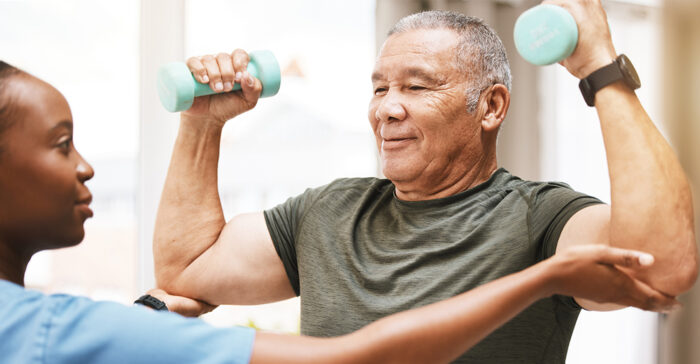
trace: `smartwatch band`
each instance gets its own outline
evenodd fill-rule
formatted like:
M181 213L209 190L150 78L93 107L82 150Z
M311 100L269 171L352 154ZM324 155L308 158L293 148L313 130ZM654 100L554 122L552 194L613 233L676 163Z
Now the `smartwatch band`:
M639 78L632 64L624 54L621 54L611 63L595 71L588 76L580 80L579 87L587 105L592 107L595 103L595 96L598 91L608 85L621 80L632 90L638 89L641 85Z
M163 301L148 294L145 294L137 299L133 304L139 304L153 309L159 311L169 311L166 304Z

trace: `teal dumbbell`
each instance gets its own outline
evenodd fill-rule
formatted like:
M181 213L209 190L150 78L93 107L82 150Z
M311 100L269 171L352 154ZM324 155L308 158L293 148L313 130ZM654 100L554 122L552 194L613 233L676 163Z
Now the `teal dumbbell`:
M523 58L534 65L547 65L564 60L574 52L578 41L578 27L572 15L562 7L548 4L542 4L525 11L516 21L514 29L514 38L516 48Z
M160 100L165 109L171 112L187 110L191 107L195 97L209 95L217 93L209 85L198 82L183 62L174 62L165 65L160 68L157 75L157 88ZM272 52L265 50L249 52L250 61L247 70L250 74L261 81L262 87L261 97L273 96L278 93L281 81L280 67ZM235 83L232 91L240 90L240 83Z

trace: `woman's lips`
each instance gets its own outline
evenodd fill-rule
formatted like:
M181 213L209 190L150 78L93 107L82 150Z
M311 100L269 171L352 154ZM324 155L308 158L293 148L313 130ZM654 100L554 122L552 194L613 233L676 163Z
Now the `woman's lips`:
M90 208L88 204L82 203L78 203L80 204L76 204L76 208L87 218L89 218L93 216L93 212Z
M89 206L92 200L92 196L90 195L76 202L76 207L82 214L86 216L86 218L89 218L93 216L93 212L90 208Z

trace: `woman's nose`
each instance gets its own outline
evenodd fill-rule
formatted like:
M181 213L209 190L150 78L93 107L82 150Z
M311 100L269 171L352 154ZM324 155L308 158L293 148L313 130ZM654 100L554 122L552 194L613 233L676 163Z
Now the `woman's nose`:
M85 161L81 156L78 164L76 169L78 177L78 178L81 182L85 182L89 180L94 177L94 171L90 164Z

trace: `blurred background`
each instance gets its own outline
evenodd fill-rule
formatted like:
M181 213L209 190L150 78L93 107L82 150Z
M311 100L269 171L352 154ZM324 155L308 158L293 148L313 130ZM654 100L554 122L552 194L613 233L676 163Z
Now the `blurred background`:
M514 77L511 107L499 141L499 163L515 174L527 179L565 181L576 189L609 201L607 165L595 110L585 106L574 78L559 66L535 67L522 60L513 47L512 31L516 16L539 2L528 0L266 0L246 1L204 0L66 0L60 1L0 0L0 58L53 84L66 96L73 110L76 146L96 170L96 177L87 184L93 192L95 217L87 222L85 242L76 248L40 253L33 258L26 276L26 286L48 292L64 292L129 304L154 284L151 245L155 214L178 124L178 115L167 113L159 104L155 90L155 72L161 64L207 53L229 52L236 48L273 50L283 69L282 89L276 97L261 100L253 110L229 123L224 130L219 186L227 219L238 213L269 208L308 188L342 177L379 175L375 147L366 114L371 91L370 75L376 54L389 28L401 17L420 10L449 9L484 18L500 35L507 49ZM656 124L677 151L693 185L696 214L700 207L700 83L700 0L603 0L617 51L630 56L644 84L637 93ZM685 309L668 316L627 309L609 313L582 312L570 346L567 363L700 363L700 288L681 297ZM293 299L269 305L221 307L203 318L216 326L247 325L282 332L299 332L299 299Z

